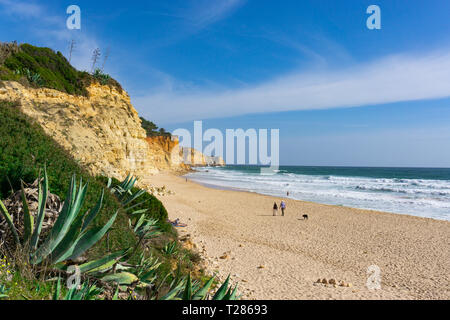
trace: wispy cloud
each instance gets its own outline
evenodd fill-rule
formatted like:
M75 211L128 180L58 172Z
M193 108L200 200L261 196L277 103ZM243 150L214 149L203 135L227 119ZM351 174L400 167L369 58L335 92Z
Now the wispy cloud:
M234 11L237 8L245 2L242 0L199 0L194 2L194 5L188 10L183 13L183 17L199 28L203 28L220 20L224 18Z
M196 90L188 92L182 90L162 89L151 94L134 98L135 103L142 113L163 124L201 119L235 116L246 114L318 109L362 106L414 100L441 98L450 96L450 51L443 51L417 55L398 54L367 63L339 70L300 73L294 73L276 78L256 86L230 90Z
M19 1L7 0L0 0L0 5L2 9L2 12L7 14L16 16L20 18L25 18L42 16L43 11L41 6L33 3L28 3Z
M176 24L177 32L169 35L165 35L164 38L157 41L153 41L153 47L163 47L168 46L204 30L218 22L227 18L234 12L245 4L246 0L195 0L191 1L183 1L183 4L175 8L169 8L164 11L157 11L149 10L143 11L143 14L163 16L171 19Z

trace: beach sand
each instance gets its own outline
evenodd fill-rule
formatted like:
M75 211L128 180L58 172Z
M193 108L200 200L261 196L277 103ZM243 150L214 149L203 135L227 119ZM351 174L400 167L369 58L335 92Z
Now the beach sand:
M271 215L274 201L279 203L281 199L247 192L217 190L209 188L170 174L159 174L148 178L146 182L156 186L165 186L176 194L159 197L167 209L171 219L178 218L189 226L179 229L181 235L190 234L199 251L205 255L209 271L217 271L222 281L230 273L233 282L239 284L239 292L245 299L450 299L450 222L430 219L293 200L286 199L287 209L285 217ZM368 276L368 267L374 265L380 268L381 289L369 290L366 286ZM315 282L322 278L351 283L350 287L319 284ZM308 214L309 220L302 220L302 214Z

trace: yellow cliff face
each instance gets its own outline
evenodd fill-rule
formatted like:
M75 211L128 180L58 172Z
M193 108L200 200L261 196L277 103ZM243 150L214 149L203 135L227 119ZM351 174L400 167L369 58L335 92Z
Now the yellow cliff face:
M141 121L126 92L120 92L111 87L94 84L88 88L89 97L68 95L59 91L45 88L34 89L25 87L16 82L0 82L0 100L12 101L18 102L22 111L40 124L47 134L51 136L93 174L100 174L121 179L130 173L138 177L144 177L162 170L186 171L186 166L180 162L173 162L165 150L167 141L161 141L151 144L146 139L146 132L141 126Z
M180 155L184 160L184 161L188 163L193 167L214 166L225 166L225 162L222 157L217 156L217 157L210 156L206 155L199 151L195 149L191 148L185 148L180 148Z
M156 165L161 171L169 171L182 172L187 171L191 168L183 162L181 151L182 149L179 145L179 141L176 137L171 138L171 137L156 136L146 138L150 152L149 153L149 157L150 161Z

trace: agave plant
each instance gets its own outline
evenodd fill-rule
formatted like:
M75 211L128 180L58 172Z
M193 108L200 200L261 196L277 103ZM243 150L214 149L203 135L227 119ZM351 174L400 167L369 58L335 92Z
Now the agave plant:
M139 262L135 265L131 265L127 263L116 263L115 268L116 273L111 273L104 276L101 280L105 282L114 282L123 287L124 286L134 284L141 289L153 285L157 277L157 269L161 264L158 259L152 256L146 258L144 252L140 256Z
M204 286L201 286L199 282L197 281L192 282L190 275L188 277L181 280L173 286L172 284L171 290L160 300L208 300L211 294L210 293L212 285L214 281L214 277L210 278ZM240 298L237 295L237 284L234 289L229 285L230 277L228 276L226 280L222 285L216 292L212 297L211 300L236 300Z
M141 189L133 193L132 190L137 180L134 176L128 175L125 180L118 185L113 187L111 177L108 181L107 186L113 194L114 194L131 217L129 220L129 224L140 239L139 244L145 239L148 239L156 236L160 234L160 230L157 226L158 221L155 219L149 218L147 214L148 209L143 209L132 211L135 208L145 202L145 201L135 204L134 201L147 192Z
M28 81L39 86L42 86L43 84L43 80L40 74L38 73L34 73L27 69L26 72L26 74Z
M22 75L26 77L29 82L35 84L39 86L43 86L44 82L44 81L40 74L36 72L34 72L27 68L23 68L25 69L16 69L14 72L15 75Z
M100 298L99 296L103 293L103 289L99 288L94 284L90 284L85 282L79 289L75 286L70 288L62 300L99 300ZM58 279L55 290L53 294L53 300L60 300L61 292L61 280L59 277Z
M92 75L93 75L93 77L99 81L102 85L106 85L109 81L112 78L107 74L103 73L102 69L96 68Z
M161 250L167 255L173 255L177 253L178 249L178 245L177 241L174 241L167 243L163 249Z
M75 260L83 254L102 238L112 226L117 216L117 212L113 215L105 225L100 227L88 228L101 209L104 195L102 192L95 207L84 213L80 211L84 203L87 190L87 185L80 180L80 184L77 190L75 174L73 175L69 189L61 211L53 226L45 239L40 239L41 231L45 213L45 206L49 192L47 172L44 167L44 175L43 184L39 178L39 194L37 216L35 217L31 214L27 202L22 184L22 193L24 213L24 235L21 242L16 228L11 217L3 203L0 200L0 211L4 218L7 222L13 235L16 245L22 245L29 250L29 259L31 264L40 264L45 260L52 264L57 264L66 260ZM104 262L104 259L100 259L89 264L89 267L99 267L99 262ZM84 269L89 269L85 265Z
M0 299L4 299L9 297L8 294L7 294L10 289L7 289L2 283L0 286Z
M140 257L139 263L134 267L134 273L138 278L142 285L148 285L153 284L157 277L156 271L161 264L158 259L152 256L146 258L143 252Z
M133 195L132 190L138 179L129 175L119 185L112 187L112 178L109 178L107 186L111 191L112 193L116 195L121 202L124 207L128 206L132 202L138 198L146 192L145 190L140 190Z

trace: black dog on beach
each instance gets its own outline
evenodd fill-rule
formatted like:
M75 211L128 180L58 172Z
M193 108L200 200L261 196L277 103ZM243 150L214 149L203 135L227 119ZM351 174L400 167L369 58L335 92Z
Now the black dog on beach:
M306 214L304 214L303 217L304 220L308 220L308 215Z

